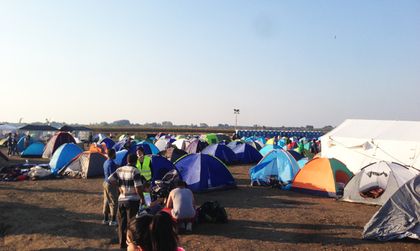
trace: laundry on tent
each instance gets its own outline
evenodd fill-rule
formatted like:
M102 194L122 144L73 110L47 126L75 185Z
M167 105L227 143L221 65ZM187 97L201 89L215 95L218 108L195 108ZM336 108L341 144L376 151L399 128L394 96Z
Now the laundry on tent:
M342 199L344 201L355 202L369 204L383 205L401 186L420 173L420 172L412 168L408 167L392 162L381 161L379 162L373 163L362 168L360 172L355 175L347 184L344 189L344 193Z
M295 159L291 155L290 153L282 149L274 149L267 154L257 165L251 168L249 172L251 180L251 184L256 185L272 185L278 183L283 186L285 186L290 183L298 172L299 171L299 167Z
M341 195L345 185L346 185L353 175L341 161L335 159L321 158L315 158L308 162L303 168L299 170L292 183L291 190L322 196L337 197Z
M372 217L364 227L363 236L364 239L370 239L384 241L388 241L397 239L410 238L420 240L420 175L417 175L399 188Z
M196 154L190 154L179 159L175 164L177 170L182 180L186 182L187 186L194 192L202 192L222 189L226 189L236 187L235 181L232 175L224 163L218 159L210 155L200 153Z

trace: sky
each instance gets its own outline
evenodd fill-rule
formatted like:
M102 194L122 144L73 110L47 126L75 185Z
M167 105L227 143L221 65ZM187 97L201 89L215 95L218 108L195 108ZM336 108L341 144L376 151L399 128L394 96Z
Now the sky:
M136 123L171 121L176 124L206 123L210 125L235 123L234 108L240 109L238 125L283 126L336 126L348 118L404 120L420 120L420 0L387 1L383 0L325 1L302 0L278 1L234 1L106 1L102 0L42 1L0 0L0 86L2 95L0 121L16 122L21 118L23 122L50 121L86 124L123 119Z

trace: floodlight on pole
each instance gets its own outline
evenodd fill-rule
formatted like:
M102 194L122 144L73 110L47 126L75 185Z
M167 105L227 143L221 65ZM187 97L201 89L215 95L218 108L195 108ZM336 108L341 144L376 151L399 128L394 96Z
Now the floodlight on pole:
M234 109L235 121L235 132L237 128L237 117L239 113L240 115L240 109L238 109L234 108L233 111Z

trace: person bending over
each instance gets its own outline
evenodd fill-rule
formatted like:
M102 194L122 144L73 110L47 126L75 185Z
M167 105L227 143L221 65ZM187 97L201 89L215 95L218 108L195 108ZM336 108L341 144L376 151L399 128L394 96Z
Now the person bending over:
M166 205L167 213L169 209L171 216L180 224L186 222L186 230L191 232L192 228L192 223L194 220L196 214L195 203L194 197L192 191L186 187L186 183L180 179L177 183L177 188L173 189L169 194Z

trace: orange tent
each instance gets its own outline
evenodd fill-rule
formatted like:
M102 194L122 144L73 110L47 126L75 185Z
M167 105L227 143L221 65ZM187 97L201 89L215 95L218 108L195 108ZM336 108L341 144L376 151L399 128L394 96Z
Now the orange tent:
M312 194L332 197L336 197L338 193L343 191L345 183L346 185L353 175L344 164L336 159L320 158L315 158L310 161L298 172L293 181L291 190L304 192Z

